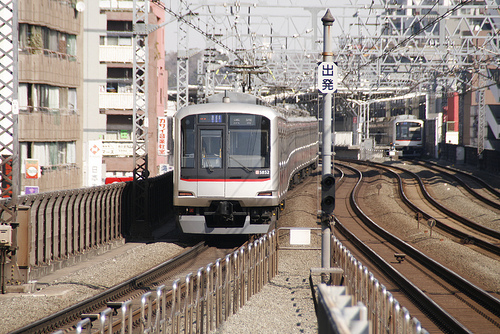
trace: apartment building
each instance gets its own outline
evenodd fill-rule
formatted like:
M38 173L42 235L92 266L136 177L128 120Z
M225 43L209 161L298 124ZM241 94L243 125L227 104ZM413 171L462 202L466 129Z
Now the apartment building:
M84 175L83 179L86 186L102 184L106 180L110 181L130 178L134 169L133 152L133 39L133 1L102 1L85 0L84 34L84 86L85 102L83 109ZM149 129L148 134L148 152L150 176L157 175L166 162L166 156L158 154L158 117L164 117L167 101L167 77L164 61L165 54L163 29L158 29L148 34L148 51L149 55L148 110ZM152 2L149 6L148 24L153 25L161 25L164 21L165 11ZM98 154L97 163L95 158Z
M82 14L77 10L75 1L66 0L18 0L18 28L19 56L18 60L19 134L21 173L21 193L41 192L82 187L82 107L83 103L82 80L82 40L83 27Z

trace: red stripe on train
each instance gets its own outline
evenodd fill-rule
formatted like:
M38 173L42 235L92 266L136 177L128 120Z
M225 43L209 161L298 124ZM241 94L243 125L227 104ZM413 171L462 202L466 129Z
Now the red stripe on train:
M258 182L269 181L270 179L271 178L261 179L185 179L181 178L181 181L192 182Z

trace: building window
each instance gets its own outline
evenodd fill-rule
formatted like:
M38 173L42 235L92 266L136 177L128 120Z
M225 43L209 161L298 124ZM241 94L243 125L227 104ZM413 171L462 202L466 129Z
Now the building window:
M19 106L20 112L38 112L73 113L77 113L77 92L76 88L69 88L46 85L25 83L19 83L18 94Z
M76 163L76 142L72 141L70 142L24 142L20 143L21 160L30 159L37 159L40 166L52 166L74 164Z
M103 46L132 46L132 37L124 36L100 36L100 45Z
M132 68L107 68L107 76L108 80L107 87L107 92L128 93L133 93L132 78Z
M44 49L45 54L54 53L58 53L66 55L76 56L76 35L69 34L45 27L21 23L19 26L19 36L18 34L19 47L21 51L28 51L34 54L39 53Z

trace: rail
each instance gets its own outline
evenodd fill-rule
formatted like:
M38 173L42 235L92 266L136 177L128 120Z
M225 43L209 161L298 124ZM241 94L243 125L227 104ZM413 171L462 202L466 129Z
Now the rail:
M498 316L500 308L500 300L490 294L482 289L472 284L463 278L410 245L381 228L376 224L367 216L363 212L356 202L356 194L359 190L358 185L360 184L362 175L360 171L352 167L345 165L341 165L356 172L359 176L355 190L351 192L350 201L355 214L372 230L387 240L393 245L407 255L410 256L424 266L435 273L476 302L494 314ZM467 332L466 328L452 317L437 304L420 291L410 282L406 280L391 266L385 266L385 270L390 272L389 276L397 279L397 283L402 289L406 290L426 313L440 323L440 326L446 327L449 332L459 333L460 332ZM356 247L364 249L364 253L371 258L371 260L383 264L375 253L369 254L365 251L369 250L361 241L353 237ZM351 278L353 273L346 270L346 277ZM339 222L337 227L347 232Z
M169 292L164 285L158 287L155 291L150 291L143 294L140 299L140 333L208 333L220 327L231 315L236 313L254 295L261 291L264 285L276 276L278 267L277 258L277 237L276 232L272 231L251 243L247 247L243 247L207 266L199 269L196 274L190 272L183 281L179 279L175 280ZM100 323L92 325L92 320L88 318L82 319L77 326L77 333L89 333L97 328L100 333L109 333L112 327L115 332L119 327L122 332L132 333L134 324L131 320L134 301L129 301L122 304L115 312L112 308L108 308L99 314ZM111 318L116 314L116 322Z
M384 285L379 283L372 273L358 261L354 257L340 241L334 235L331 242L335 263L341 267L344 271L345 284L348 294L352 295L353 299L352 304L361 303L367 306L368 313L368 317L371 321L371 329L373 333L381 333L424 334L429 332L422 328L420 323L416 318L412 318L408 310L400 305L397 301Z

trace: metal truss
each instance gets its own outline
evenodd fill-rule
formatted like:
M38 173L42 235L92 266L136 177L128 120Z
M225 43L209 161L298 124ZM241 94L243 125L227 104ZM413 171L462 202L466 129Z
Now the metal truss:
M18 80L18 39L17 34L18 8L17 0L8 1L2 0L0 4L0 55L0 98L0 170L1 190L0 192L1 198L10 198L6 201L0 201L0 210L2 213L0 223L10 223L16 221L16 210L17 200L20 189L19 147L18 132L18 98L17 94Z
M185 8L182 2L176 15L178 19L190 15L197 18L191 20L189 27L195 30L207 39L206 57L202 74L209 77L203 81L215 87L205 89L207 94L213 93L216 87L224 86L238 90L243 90L258 94L264 92L275 91L277 87L294 91L311 88L311 81L303 79L314 72L320 53L316 40L321 29L318 13L326 7L308 9L288 3L286 16L279 12L283 5L278 2L270 5L262 5L255 3L245 3L238 1L231 3L209 3L201 1L190 8ZM179 45L178 57L185 55L189 47ZM180 89L187 84L179 82L182 78L178 76L178 92L182 95ZM178 61L178 72L184 69L183 63ZM208 41L217 39L217 43L208 44ZM184 31L179 28L178 33L180 38ZM297 24L294 20L300 20L302 24Z
M464 71L476 74L478 64L497 66L500 18L494 1L447 1L445 6L443 1L423 1L418 5L409 5L400 1L381 1L376 5L359 9L354 13L355 22L350 26L337 26L344 31L337 40L337 59L340 69L342 85L348 92L355 93L361 91L366 94L373 94L387 92L398 95L415 90L431 90L431 83L438 82L438 86L456 89L459 84L465 84L468 90L478 88L473 85L477 80L473 74L464 83L458 74Z
M189 99L189 31L189 27L188 23L192 14L191 11L184 15L179 17L177 22L178 32L178 39L177 44L178 48L177 57L177 108L179 109L188 105ZM188 11L187 5L183 0L179 3L185 11Z
M147 191L148 183L146 182L149 176L148 163L148 62L149 53L148 50L148 38L149 28L148 23L149 5L149 1L140 1L134 0L133 5L133 46L134 50L133 63L133 73L134 77L133 86L133 155L134 162L133 179L133 213L136 221L148 222L148 204Z
M366 95L402 95L414 91L430 90L437 86L441 91L455 89L461 80L457 74L465 70L474 73L478 63L497 65L499 41L498 31L500 20L496 0L478 1L416 1L410 2L398 0L354 1L349 6L319 1L282 1L276 0L263 4L237 1L222 3L203 1L179 11L178 16L196 12L196 21L192 23L200 31L207 31L207 27L220 36L220 43L227 47L216 49L219 53L228 55L227 68L254 75L253 90L273 91L278 87L286 87L291 91L307 91L315 88L314 70L320 58L321 40L320 16L330 7L335 19L333 31L338 32L334 38L334 57L339 67L340 83L339 92ZM475 89L473 74L465 83L468 89ZM242 70L244 65L250 69L246 72ZM227 73L221 73L220 77L227 77ZM214 78L213 82L217 84L220 79ZM244 78L240 74L239 79L243 82Z

